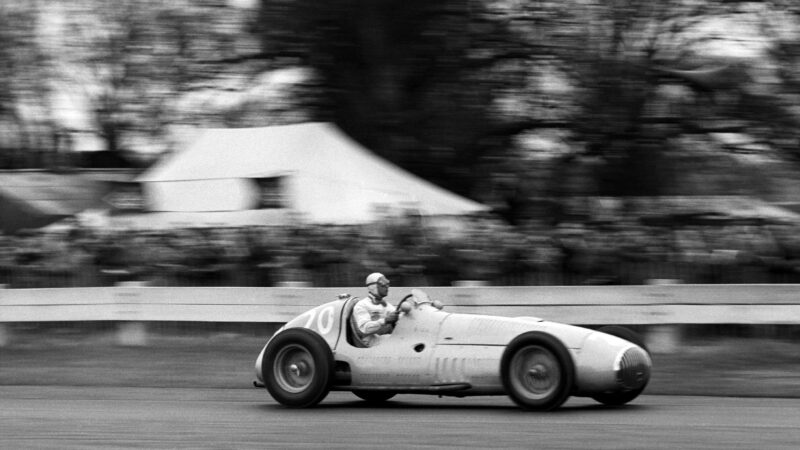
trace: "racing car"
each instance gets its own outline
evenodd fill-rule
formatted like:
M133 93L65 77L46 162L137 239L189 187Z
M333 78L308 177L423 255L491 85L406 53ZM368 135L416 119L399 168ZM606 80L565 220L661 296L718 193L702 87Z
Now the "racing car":
M395 306L401 312L392 334L382 336L372 347L364 348L356 341L352 311L359 298L344 294L337 299L307 311L283 325L266 343L255 362L256 387L265 387L278 403L291 407L311 407L323 400L330 391L351 391L355 396L372 403L384 402L398 394L406 393L461 397L483 395L507 395L522 409L544 411L556 409L571 396L590 397L606 405L623 405L640 396L650 378L652 359L641 337L627 328L612 326L597 330L553 322L533 317L507 317L446 312L438 300L434 301L422 290L414 289Z

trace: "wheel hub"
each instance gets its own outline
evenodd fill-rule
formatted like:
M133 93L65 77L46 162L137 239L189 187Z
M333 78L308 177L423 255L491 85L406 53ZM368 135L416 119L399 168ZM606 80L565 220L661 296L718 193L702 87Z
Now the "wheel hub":
M300 362L292 364L289 367L289 372L295 376L300 377L300 376L304 376L308 371L308 369L307 365L303 362Z
M287 345L285 348L281 349L275 359L274 370L275 379L282 389L288 392L297 393L307 389L312 382L315 371L315 366L312 358L307 349L299 345Z
M535 382L540 382L548 379L548 372L546 367L541 364L537 364L530 368L527 374L530 379Z
M509 369L512 374L511 381L521 396L532 402L542 401L554 393L558 386L561 374L554 355L550 350L538 345L533 345L520 349L511 360Z

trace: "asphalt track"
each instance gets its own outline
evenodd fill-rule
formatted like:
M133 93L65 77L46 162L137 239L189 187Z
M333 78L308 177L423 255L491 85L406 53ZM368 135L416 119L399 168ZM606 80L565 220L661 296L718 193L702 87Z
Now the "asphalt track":
M800 399L663 396L642 396L629 406L615 408L603 407L587 399L570 399L561 410L549 413L532 413L519 410L505 397L443 398L413 395L401 395L381 406L370 406L348 393L334 392L318 407L305 410L287 409L276 404L263 389L131 388L47 386L1 386L0 391L0 448L18 449L31 448L148 448L223 449L235 448L521 448L572 449L715 448L724 449L797 448L800 438Z

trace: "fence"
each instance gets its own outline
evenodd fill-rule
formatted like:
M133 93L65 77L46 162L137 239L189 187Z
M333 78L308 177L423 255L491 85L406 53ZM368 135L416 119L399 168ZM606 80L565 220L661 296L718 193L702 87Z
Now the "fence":
M561 322L581 324L800 324L800 285L684 285L506 287L437 287L423 288L431 297L442 300L447 311L508 316L535 316ZM0 289L0 322L93 321L179 321L202 322L284 322L312 307L337 298L338 293L348 292L354 295L363 295L364 287L335 288L178 287L119 286L111 287L60 289ZM400 295L410 289L393 286L392 297Z
M676 326L687 324L754 324L759 325L800 324L800 285L682 285L517 287L433 287L425 289L432 297L443 301L446 311L507 316L533 316L559 322L587 325L621 324L650 326L659 347L669 350L677 344ZM335 299L342 291L361 296L365 288L322 288L192 287L178 288L130 286L63 289L0 289L0 323L29 322L111 321L122 323L123 342L136 344L145 342L143 323L156 321L201 322L283 323L312 307ZM392 297L403 295L408 288L392 287Z

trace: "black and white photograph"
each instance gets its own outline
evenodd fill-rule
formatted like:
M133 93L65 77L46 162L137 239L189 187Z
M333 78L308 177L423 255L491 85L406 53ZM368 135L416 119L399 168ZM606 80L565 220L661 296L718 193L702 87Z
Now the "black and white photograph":
M490 449L797 449L800 436L800 2L786 0L0 0L0 449Z

